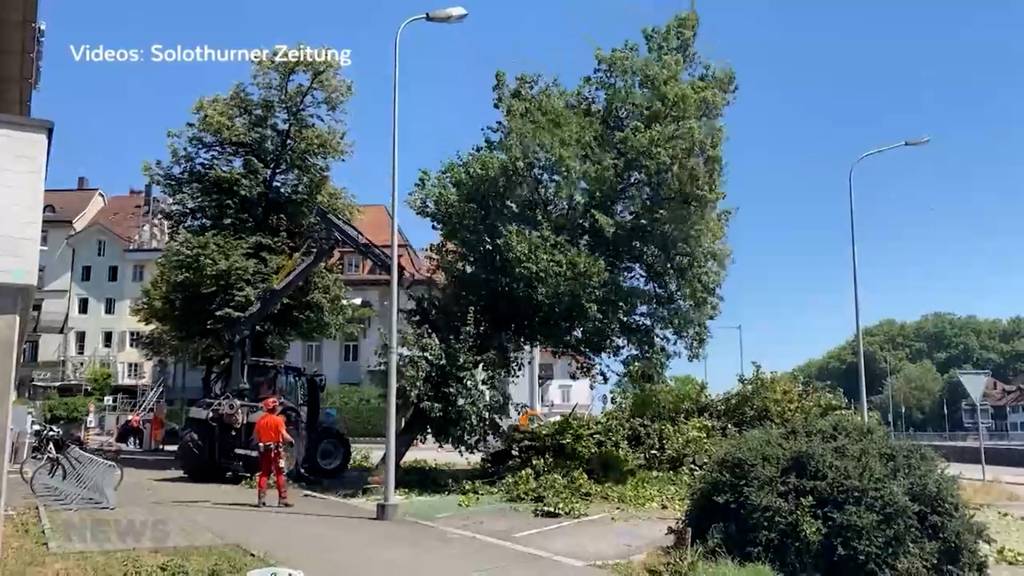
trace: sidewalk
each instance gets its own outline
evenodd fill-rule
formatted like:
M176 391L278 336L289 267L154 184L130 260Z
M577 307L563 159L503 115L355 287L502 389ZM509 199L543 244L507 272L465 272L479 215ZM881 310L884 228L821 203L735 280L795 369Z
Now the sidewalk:
M118 527L137 526L143 517L153 528L148 538L123 547L175 546L202 543L233 543L275 559L281 566L302 570L307 576L331 576L339 574L381 574L530 576L604 574L599 569L582 566L537 549L491 541L406 520L382 523L373 519L373 511L343 502L303 496L301 490L292 490L294 509L254 508L255 491L241 486L189 483L175 470L147 470L126 468L125 481L119 493L120 509L112 511L85 511L73 513L72 527L80 531L94 522L111 527L116 539ZM60 514L50 513L52 524L60 525ZM84 549L79 541L68 543L69 549ZM277 503L273 493L269 502Z

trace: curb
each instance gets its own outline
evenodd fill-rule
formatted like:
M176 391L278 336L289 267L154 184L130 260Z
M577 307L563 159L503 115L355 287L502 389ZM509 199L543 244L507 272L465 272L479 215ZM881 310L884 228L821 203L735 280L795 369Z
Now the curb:
M37 510L41 525L46 541L47 550L52 553L55 552L59 552L58 546L54 542L54 532L44 508L42 504L36 501Z

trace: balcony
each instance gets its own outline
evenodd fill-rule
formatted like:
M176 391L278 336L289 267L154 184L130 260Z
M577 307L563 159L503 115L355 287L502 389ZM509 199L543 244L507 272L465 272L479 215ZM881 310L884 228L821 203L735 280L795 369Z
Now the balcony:
M65 311L49 310L33 310L29 320L28 332L38 334L62 334L66 332L66 325L65 321L67 316Z

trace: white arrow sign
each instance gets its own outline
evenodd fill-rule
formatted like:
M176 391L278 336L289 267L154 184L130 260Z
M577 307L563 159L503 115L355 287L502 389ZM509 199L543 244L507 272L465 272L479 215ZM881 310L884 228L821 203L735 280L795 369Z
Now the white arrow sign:
M957 370L957 375L966 390L977 405L981 402L986 383L992 372L985 370Z

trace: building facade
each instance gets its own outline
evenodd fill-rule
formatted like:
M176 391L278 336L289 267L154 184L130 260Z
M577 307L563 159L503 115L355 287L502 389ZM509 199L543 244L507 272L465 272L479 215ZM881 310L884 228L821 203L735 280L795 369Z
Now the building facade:
M45 193L40 241L39 290L33 306L33 323L22 351L21 390L25 393L38 395L49 389L80 389L87 369L92 363L107 367L114 375L115 387L132 388L151 381L154 362L143 355L140 345L142 336L148 328L133 315L132 306L141 296L142 287L155 271L155 260L161 255L166 236L166 227L159 215L159 200L152 195L151 189L130 191L128 195L108 196L96 188L90 188L85 178L80 178L76 189L49 190Z

